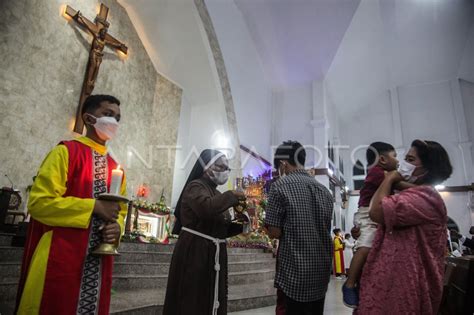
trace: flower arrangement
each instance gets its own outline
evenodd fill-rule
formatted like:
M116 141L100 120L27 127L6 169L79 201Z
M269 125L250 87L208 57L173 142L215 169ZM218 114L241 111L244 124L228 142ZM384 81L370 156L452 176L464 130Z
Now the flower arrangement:
M228 247L248 248L255 249L266 249L270 250L273 248L272 243L269 237L264 233L260 233L257 231L249 233L247 236L240 235L230 238L228 242Z
M161 201L157 203L153 203L146 201L148 200L142 200L138 199L133 201L133 207L134 207L139 210L145 212L151 212L156 214L163 215L169 214L172 212L171 211L170 207L167 207L163 200L159 200Z
M121 237L121 241L128 242L140 242L140 239L147 236L142 234L138 231L133 231L128 235L126 235L126 234Z

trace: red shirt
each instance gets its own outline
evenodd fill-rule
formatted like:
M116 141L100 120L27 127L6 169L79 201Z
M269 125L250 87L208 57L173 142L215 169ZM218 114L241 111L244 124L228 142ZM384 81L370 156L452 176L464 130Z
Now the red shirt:
M385 177L384 169L381 166L377 165L371 168L370 168L367 175L362 188L360 192L360 197L358 207L368 207L372 198L376 191L383 181Z

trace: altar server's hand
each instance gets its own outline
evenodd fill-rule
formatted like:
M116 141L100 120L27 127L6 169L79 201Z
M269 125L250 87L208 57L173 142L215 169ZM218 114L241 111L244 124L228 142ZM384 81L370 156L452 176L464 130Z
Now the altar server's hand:
M120 226L119 224L115 222L116 223L109 223L104 226L102 230L103 237L103 241L106 243L113 244L117 243L120 237Z
M118 217L118 216L120 209L120 205L118 202L102 200L96 200L94 206L93 213L97 215L106 221L115 222Z

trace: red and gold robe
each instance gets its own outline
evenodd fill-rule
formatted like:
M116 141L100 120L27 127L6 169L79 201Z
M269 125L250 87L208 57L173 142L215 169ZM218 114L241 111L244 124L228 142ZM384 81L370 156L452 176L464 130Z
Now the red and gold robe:
M334 272L336 275L345 273L344 259L344 255L343 253L344 247L342 237L338 236L337 236L335 237L334 238Z
M107 148L83 136L75 140L62 142L51 151L41 165L31 191L28 207L31 218L25 249L18 293L17 310L18 314L108 314L109 310L112 278L113 256L94 256L89 253L102 241L102 233L98 230L103 221L92 213L97 196L109 190L112 170L118 165L107 152ZM122 233L127 207L123 204L117 221L120 225ZM124 178L120 194L126 195Z

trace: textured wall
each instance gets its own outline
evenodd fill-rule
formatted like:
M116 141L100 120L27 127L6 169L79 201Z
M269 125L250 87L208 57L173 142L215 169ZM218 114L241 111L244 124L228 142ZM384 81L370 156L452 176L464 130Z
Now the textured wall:
M71 131L88 58L91 37L61 16L61 7L64 2L55 0L8 0L0 2L0 87L0 142L1 146L0 159L1 184L8 184L2 174L7 173L17 186L24 189L31 181L47 152L60 140L75 137ZM103 0L109 8L110 33L129 47L128 57L123 61L112 49L106 49L94 92L114 95L121 100L122 118L119 137L110 143L110 147L118 161L125 166L129 181L129 188L136 187L141 183L146 183L152 187L152 199L157 198L163 188L169 201L171 193L174 159L174 150L169 159L167 150L160 150L159 146L176 144L181 100L181 90L156 72L125 10L114 0ZM66 2L92 21L98 11L98 1L86 1L72 0ZM138 155L148 163L141 162Z

